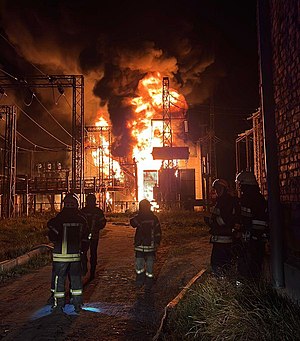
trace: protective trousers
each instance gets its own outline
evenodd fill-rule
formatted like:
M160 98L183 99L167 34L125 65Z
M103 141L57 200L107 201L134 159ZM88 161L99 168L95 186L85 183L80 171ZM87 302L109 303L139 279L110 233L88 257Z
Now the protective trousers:
M98 247L99 239L91 239L90 242L90 272L93 277L95 274L97 262L97 251Z
M212 251L211 256L211 262L212 272L217 276L223 276L230 268L232 264L232 243L213 243Z
M258 280L261 276L262 269L264 258L265 242L259 240L257 241L252 240L242 243L241 251L238 257L238 262L237 267L238 273L241 277L252 280Z
M146 287L151 287L153 283L153 272L155 257L155 253L153 252L144 252L136 251L135 265L136 269L136 285L141 287L144 283L144 282L146 278Z
M54 287L54 307L59 307L63 308L66 302L65 301L66 297L65 290L66 279L69 275L70 283L70 292L72 303L75 307L83 304L82 294L83 290L82 289L81 266L81 262L53 262Z

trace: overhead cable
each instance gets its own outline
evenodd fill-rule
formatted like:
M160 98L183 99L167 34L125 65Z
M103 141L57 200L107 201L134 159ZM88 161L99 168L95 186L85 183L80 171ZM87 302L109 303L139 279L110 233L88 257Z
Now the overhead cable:
M19 54L15 46L4 36L0 33L0 35L17 53L19 56ZM26 61L30 63L31 66L32 64L32 68L33 67L39 72L43 75L48 76L35 65L29 61ZM3 71L2 69L1 71ZM11 76L10 74L9 76Z
M0 71L3 72L3 73L17 81L18 81L18 78L17 78L4 70L0 68Z
M69 148L71 148L71 146L62 141L47 130L38 123L32 118L21 108L16 104L15 104L18 109L23 113L34 123L41 129L45 132L50 136L62 144Z
M63 130L72 138L72 135L60 124L50 112L43 104L38 98L34 92L33 95L39 103L52 118L62 129Z
M51 148L38 145L33 142L23 135L18 131L17 132L18 136L19 135L28 142L32 144L32 146L33 144L35 148L37 147L44 150L51 151L55 151L64 150L66 149Z
M187 109L188 108L183 108L177 105L170 101L170 105L171 104L176 107L178 108L186 111Z

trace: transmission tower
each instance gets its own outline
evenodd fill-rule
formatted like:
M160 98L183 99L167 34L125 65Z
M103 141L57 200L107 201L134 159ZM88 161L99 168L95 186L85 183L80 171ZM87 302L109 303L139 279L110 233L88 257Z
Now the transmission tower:
M170 105L169 84L169 78L167 77L163 77L163 82L162 86L163 86L162 92L163 112L163 147L172 147L172 135L171 122ZM173 159L168 159L170 160L164 160L163 163L163 168L165 169L169 169L173 168L174 164Z
M1 206L2 211L0 215L4 218L14 217L15 208L15 197L16 175L16 131L16 113L17 111L15 106L1 105L0 108L0 116L5 115L5 138L3 158L3 168L2 172L3 176L2 183L2 194L3 194Z

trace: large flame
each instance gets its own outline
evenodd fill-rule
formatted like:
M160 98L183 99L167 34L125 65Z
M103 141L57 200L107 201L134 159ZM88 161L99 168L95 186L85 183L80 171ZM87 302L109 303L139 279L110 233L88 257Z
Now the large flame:
M134 107L135 115L134 119L128 123L132 135L136 141L136 145L133 148L133 155L137 162L138 176L138 194L139 200L145 198L152 200L153 198L153 189L148 192L145 192L144 185L144 170L150 170L157 171L161 168L162 160L153 160L152 153L153 147L163 147L163 123L162 119L163 115L162 90L162 78L159 72L149 75L148 75L141 80L138 87L139 95L141 96L132 99L131 103ZM170 111L173 115L180 111L185 110L183 106L176 106L178 100L182 101L186 108L186 103L184 99L180 99L180 96L177 91L169 89L170 98L173 105L170 106ZM174 145L176 144L176 140L174 140Z
M121 168L118 162L112 158L111 153L110 147L111 147L109 139L110 129L109 131L110 126L108 121L103 117L101 115L95 125L102 128L102 133L97 135L93 135L91 143L94 145L99 146L97 149L92 151L92 156L96 167L102 166L104 176L107 178L122 179L123 175Z
M163 147L163 120L162 85L162 76L157 72L145 76L139 83L137 91L139 96L131 99L129 104L133 107L134 116L127 122L127 128L130 129L132 137L135 142L132 146L132 156L137 163L138 177L138 200L145 198L149 200L153 200L153 187L145 191L144 184L144 177L145 171L157 172L162 167L162 160L153 160L152 153L153 147ZM173 117L182 118L172 123L172 130L177 125L183 123L183 117L182 112L186 111L187 104L183 96L179 94L176 90L169 89L170 99L170 112ZM95 165L98 166L100 160L104 153L107 163L110 156L109 146L109 142L103 138L101 142L102 150L98 149L92 152ZM121 167L115 159L113 162L116 177L122 177ZM101 115L96 124L103 127L109 126L109 122ZM173 145L178 144L178 139L173 133ZM152 181L157 181L157 178Z

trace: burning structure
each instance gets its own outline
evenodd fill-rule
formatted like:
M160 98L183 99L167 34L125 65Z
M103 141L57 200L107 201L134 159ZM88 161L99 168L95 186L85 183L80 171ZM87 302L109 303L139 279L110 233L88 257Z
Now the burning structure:
M130 209L134 210L138 201L144 198L156 203L157 208L183 207L193 209L196 199L201 199L202 191L201 187L200 146L189 141L186 116L187 106L184 96L169 87L169 77L163 77L157 72L148 74L139 81L137 96L130 98L126 104L132 110L126 121L127 135L126 146L123 146L125 140L122 134L115 136L108 113L99 111L94 125L84 125L84 107L81 92L75 84L73 93L72 122L72 143L70 168L66 167L63 162L52 160L45 162L39 162L33 167L31 159L29 170L24 176L17 176L16 146L16 138L10 140L9 152L4 154L2 186L2 217L25 213L36 210L37 203L42 204L45 196L49 202L48 209L54 210L59 208L63 194L70 190L79 193L81 204L84 200L84 194L91 192L97 193L100 206L106 211L124 211ZM16 127L7 125L8 134L16 131ZM13 86L9 82L5 85L9 88ZM49 80L43 77L42 82ZM43 83L43 87L48 87Z
M183 96L179 94L176 90L170 89L168 77L163 77L158 73L153 73L143 77L138 86L138 96L132 98L129 104L133 109L133 113L127 121L127 127L130 132L129 143L127 147L128 152L126 156L113 156L112 149L121 142L113 139L111 122L105 115L100 113L97 121L94 126L85 126L86 141L85 148L85 181L93 181L101 203L106 210L121 211L135 207L136 202L144 198L156 203L157 207L193 207L195 200L201 198L200 146L188 141L186 116L187 104Z

